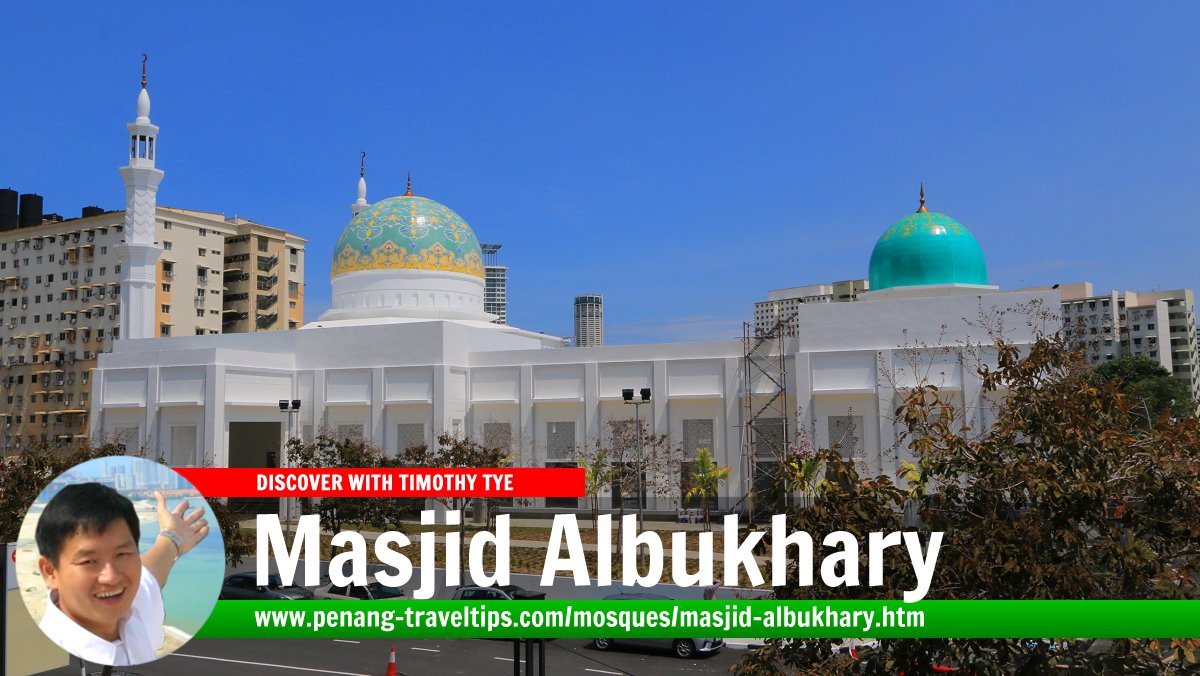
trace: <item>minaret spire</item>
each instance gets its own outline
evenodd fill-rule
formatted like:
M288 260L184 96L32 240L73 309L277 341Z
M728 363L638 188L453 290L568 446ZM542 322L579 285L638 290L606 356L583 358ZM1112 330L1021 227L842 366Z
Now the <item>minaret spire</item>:
M160 325L171 321L169 316L161 316L155 298L158 282L158 261L163 249L157 244L156 205L157 190L164 174L156 165L158 127L150 121L150 100L146 84L146 63L149 56L142 54L142 85L137 98L137 118L126 126L130 140L128 164L119 170L126 188L126 202L123 243L116 247L121 266L121 292L120 339L154 338L160 334Z
M357 198L354 204L351 205L352 217L357 215L361 211L369 204L366 199L366 194L367 188L365 178L365 160L366 152L361 150L360 159L360 176L357 188Z
M916 213L928 213L928 210L925 205L926 200L925 197L925 193L923 187L923 180L920 185L920 204L918 209Z
M409 172L407 179L407 190L404 196L413 196L411 176L411 172Z

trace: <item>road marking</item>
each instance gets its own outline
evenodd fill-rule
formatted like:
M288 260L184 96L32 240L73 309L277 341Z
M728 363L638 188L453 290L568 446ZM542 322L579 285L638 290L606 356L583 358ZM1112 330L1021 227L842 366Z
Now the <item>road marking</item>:
M602 670L587 668L583 670L590 672L606 674L612 674L618 676L622 676L622 672L617 672Z
M499 660L513 662L514 660L513 658L499 657L495 657L492 659Z
M196 655L174 652L170 656L179 657L186 657L198 659L257 666L271 667L299 671L338 675L339 676L371 676L368 674L336 671L302 667L269 663L264 663L230 659Z
M333 639L334 642L338 642L354 644L359 644L362 642L358 641L350 640L337 639Z
M440 653L440 649L432 649L416 647L410 647L411 650Z

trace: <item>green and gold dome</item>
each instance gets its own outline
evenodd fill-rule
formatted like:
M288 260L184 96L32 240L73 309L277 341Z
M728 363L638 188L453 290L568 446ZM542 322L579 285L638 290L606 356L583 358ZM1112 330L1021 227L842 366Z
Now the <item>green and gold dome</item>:
M411 194L411 189L405 195L385 199L365 207L354 216L343 231L335 246L331 269L331 277L353 272L373 270L418 270L462 273L483 279L484 273L481 248L475 233L459 215L441 203Z
M873 291L896 287L934 285L960 285L983 286L988 284L986 262L981 248L975 238L961 223L941 213L927 211L925 204L923 187L921 193L921 205L918 211L897 222L887 229L876 243L869 264L869 288Z

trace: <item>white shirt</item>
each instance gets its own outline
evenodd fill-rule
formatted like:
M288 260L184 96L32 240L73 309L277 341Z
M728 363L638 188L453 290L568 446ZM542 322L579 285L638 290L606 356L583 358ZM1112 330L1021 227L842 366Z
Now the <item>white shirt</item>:
M165 615L161 587L151 571L142 565L141 580L130 609L119 622L118 629L119 638L115 641L109 641L95 635L72 620L59 609L53 592L48 594L45 613L38 626L54 642L69 653L99 665L126 666L142 664L156 659L156 650L162 647L164 640L163 626Z

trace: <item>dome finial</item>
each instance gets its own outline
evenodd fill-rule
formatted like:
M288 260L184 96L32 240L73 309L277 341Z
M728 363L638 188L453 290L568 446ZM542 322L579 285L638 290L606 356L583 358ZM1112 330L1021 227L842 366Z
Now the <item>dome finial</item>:
M141 86L144 90L147 85L146 63L148 59L148 55L144 52L142 55L142 69Z
M356 215L369 204L366 199L367 188L365 178L365 151L361 151L360 160L360 177L357 187L357 201L351 206L352 214Z
M926 200L923 186L923 182L921 182L920 187L920 204L918 209L916 213L928 213L928 210L925 205Z
M411 175L411 171L408 175L407 186L407 190L404 196L413 196L412 188Z

